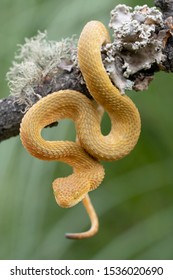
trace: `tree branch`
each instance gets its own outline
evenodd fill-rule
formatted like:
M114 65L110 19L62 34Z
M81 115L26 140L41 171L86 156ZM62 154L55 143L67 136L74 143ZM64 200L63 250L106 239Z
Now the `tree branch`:
M155 0L154 2L155 6L159 8L161 11L164 19L169 18L167 17L173 16L173 0Z
M173 0L155 0L155 5L162 11L160 12L155 8L150 8L145 5L141 7L135 7L133 12L131 8L124 5L118 5L111 13L110 27L113 29L113 42L103 47L102 52L102 57L104 65L113 83L119 88L122 93L127 89L142 90L146 89L157 71L173 72ZM26 40L26 43L21 47L13 65L7 74L11 93L9 97L0 100L0 141L7 139L18 134L21 121L26 111L36 102L41 98L53 92L65 89L70 89L79 91L88 97L92 98L87 89L79 68L77 62L77 43L74 38L60 41L62 42L51 42L46 40L46 34L40 33L35 37Z
M24 101L21 101L19 95L11 95L8 97L0 100L0 141L2 141L19 134L19 130L21 121L24 115L30 106L31 106L35 103L41 98L53 92L65 89L70 89L79 91L84 94L89 98L92 98L88 91L85 84L79 84L78 80L78 76L76 72L78 70L74 69L70 72L65 70L56 76L52 77L47 76L35 87L34 92L30 94L27 103L26 95Z

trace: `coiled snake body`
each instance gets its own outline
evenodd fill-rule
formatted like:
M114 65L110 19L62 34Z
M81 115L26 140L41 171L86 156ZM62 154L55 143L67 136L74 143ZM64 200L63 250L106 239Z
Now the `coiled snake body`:
M71 90L62 90L51 94L38 101L25 115L22 121L20 131L20 136L23 144L28 151L35 157L45 160L57 160L65 162L69 164L73 167L73 174L65 178L58 178L53 183L53 188L57 203L63 207L70 207L82 200L89 214L91 219L95 220L95 224L89 232L78 234L69 234L68 237L75 238L82 238L93 235L97 231L98 223L94 211L91 207L88 195L88 192L98 187L102 181L104 176L104 169L98 160L117 160L127 155L135 146L139 137L141 123L138 111L131 99L126 96L121 94L117 88L112 84L104 68L101 57L101 46L109 41L109 35L104 25L97 21L90 21L84 28L80 36L78 44L78 59L79 65L89 91L95 101L93 102L79 92ZM66 118L71 118L75 123L78 140L77 142L63 141L47 141L42 138L41 133L42 129L53 122ZM100 126L101 118L96 104L100 104L109 115L111 122L111 130L107 136L102 135Z

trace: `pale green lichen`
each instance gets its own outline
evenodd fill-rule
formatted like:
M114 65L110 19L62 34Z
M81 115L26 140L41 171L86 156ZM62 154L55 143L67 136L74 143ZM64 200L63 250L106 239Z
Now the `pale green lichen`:
M20 102L30 103L30 94L36 94L34 88L48 75L52 76L63 70L71 71L76 59L76 40L74 37L61 40L60 42L53 41L49 41L47 37L47 32L38 32L37 35L29 39L25 39L25 44L19 46L18 52L15 56L12 66L6 75L11 94L16 94L19 98Z

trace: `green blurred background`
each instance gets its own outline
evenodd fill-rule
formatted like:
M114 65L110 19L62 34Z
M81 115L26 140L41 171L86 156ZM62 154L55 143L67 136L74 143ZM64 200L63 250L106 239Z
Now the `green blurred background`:
M173 111L172 74L158 73L148 90L140 93L129 93L138 107L142 117L142 131L139 143L132 153L121 161L110 163L104 163L106 174L105 180L97 190L91 193L91 198L99 216L100 224L99 233L91 239L78 241L64 239L64 233L82 231L90 227L89 220L81 203L70 209L62 209L56 204L53 194L51 184L56 177L66 176L71 170L67 165L56 162L44 162L30 156L22 147L19 136L0 143L0 259L173 259L173 142L173 129L172 125ZM1 89L0 94L1 98L8 96L9 91L5 77L6 73L11 65L18 44L24 44L24 38L34 36L38 30L47 30L49 39L54 40L69 37L73 34L79 35L82 28L86 22L92 19L98 19L107 25L109 21L109 13L118 3L124 3L134 7L140 1L92 0L14 0L0 0L0 79ZM49 138L74 139L74 134L70 121L63 121L58 127L46 130L46 134ZM141 0L140 5L146 4L153 6L153 1ZM103 124L106 128L109 122L105 117Z

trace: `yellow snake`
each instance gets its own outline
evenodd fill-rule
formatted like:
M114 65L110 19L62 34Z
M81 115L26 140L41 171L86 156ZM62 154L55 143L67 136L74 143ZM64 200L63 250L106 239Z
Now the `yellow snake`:
M112 84L102 62L101 53L101 47L110 41L108 33L105 27L101 22L95 21L90 21L84 28L80 36L78 44L78 63L85 81L88 89L94 100L94 102L90 100L79 92L72 90L62 90L53 93L45 97L36 103L25 115L22 121L20 131L20 137L25 148L34 156L40 159L47 160L57 160L67 163L73 167L73 174L65 178L58 178L53 183L53 187L56 200L59 205L63 207L70 207L82 200L89 214L94 213L94 209L90 210L88 192L98 187L104 178L104 170L99 160L117 160L127 155L133 149L137 142L139 137L141 124L138 110L130 98L121 94L117 88ZM65 141L47 141L42 138L41 131L44 127L56 121L66 118L72 119L75 123L78 141L77 142ZM100 115L97 109L97 104L101 105L109 115L111 122L111 130L109 134L105 136L102 134L100 125L101 119ZM69 234L68 237L73 238L81 238L93 235L97 230L98 224L94 215L91 221L95 222L95 229L88 234L84 234L80 236L73 234Z

